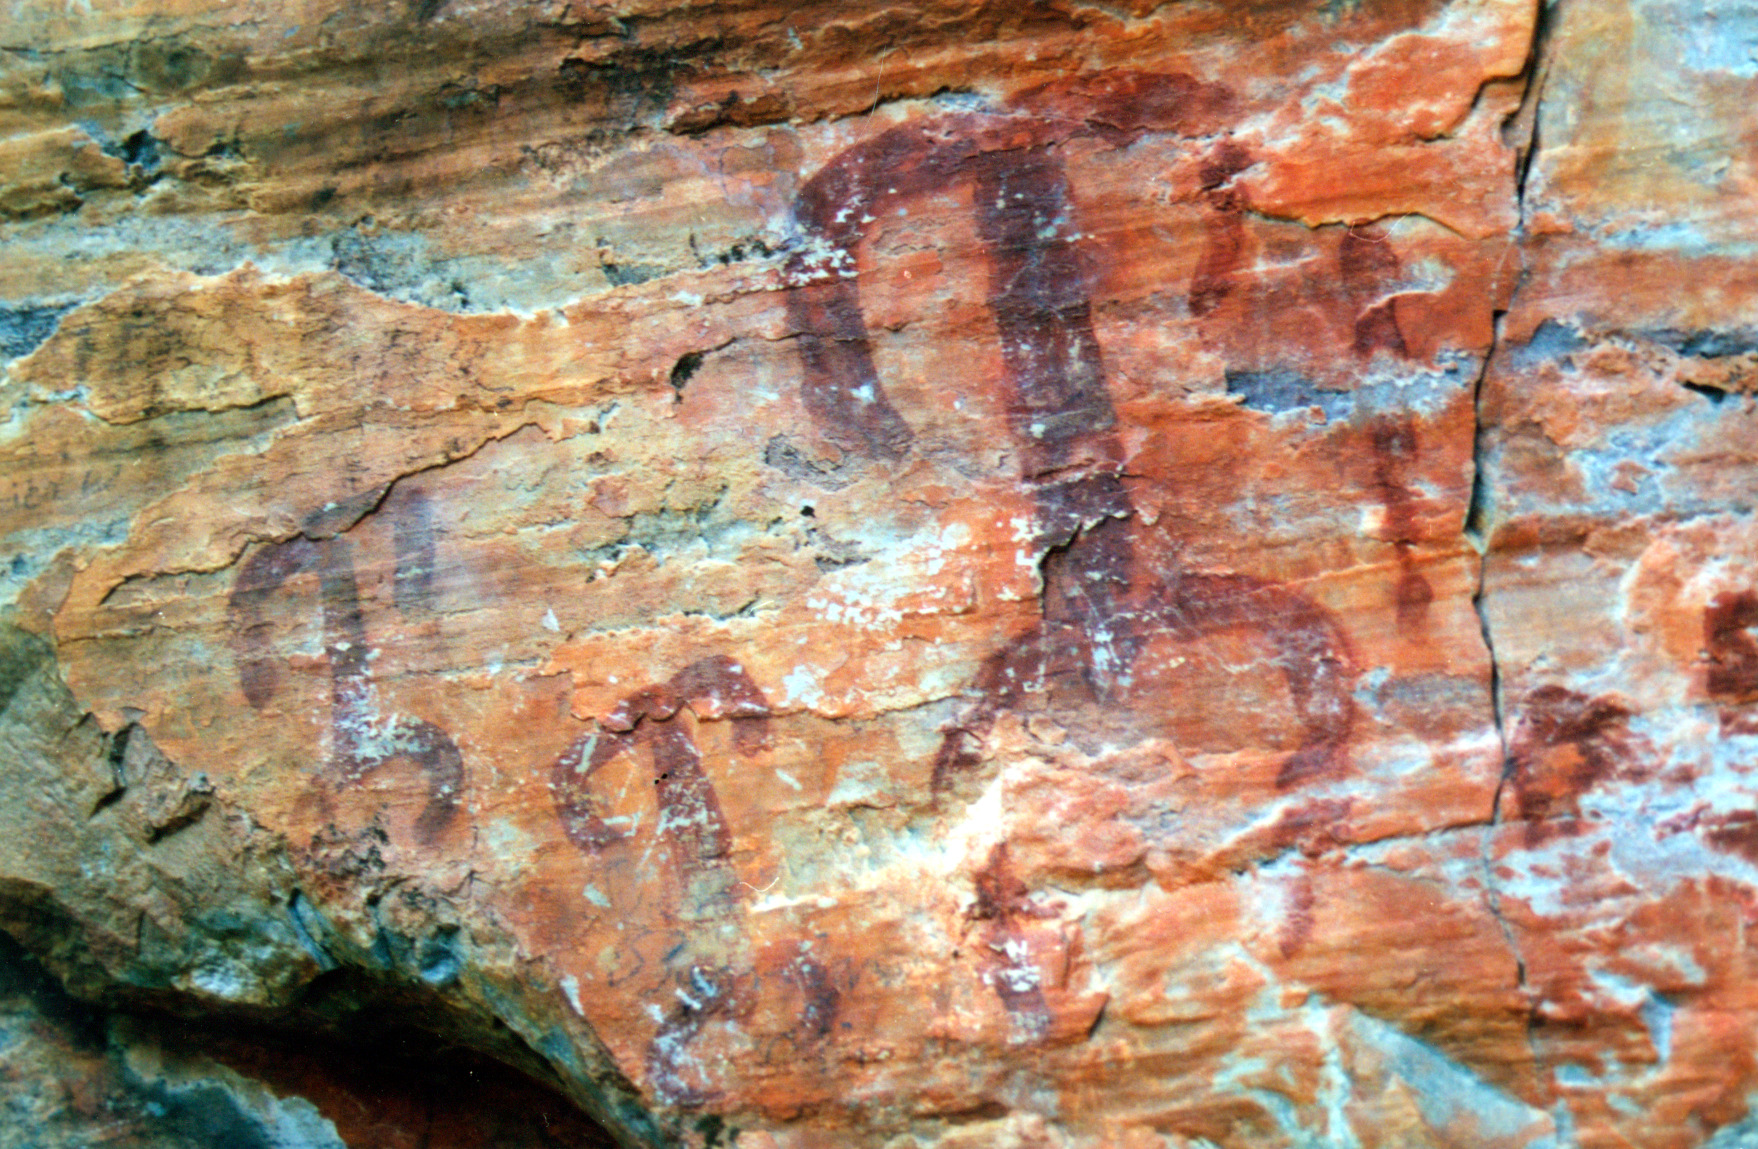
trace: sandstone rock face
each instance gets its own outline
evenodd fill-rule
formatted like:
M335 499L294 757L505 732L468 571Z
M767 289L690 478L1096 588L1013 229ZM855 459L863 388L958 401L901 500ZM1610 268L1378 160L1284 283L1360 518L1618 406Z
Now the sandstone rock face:
M0 924L98 1012L56 1022L46 989L0 998L27 1037L0 1047L0 1089L33 1122L152 1139L145 1097L215 1090L270 1143L371 1145L442 1144L817 1147L1734 1146L1758 1134L1758 974L1745 932L1758 906L1758 270L1754 270L1758 24L1743 4L1639 0L1212 0L1183 4L421 4L91 3L10 5L0 66L0 820ZM526 1072L451 1106L286 1035L353 1047L386 1016ZM163 1011L256 1035L194 1050L165 1037Z

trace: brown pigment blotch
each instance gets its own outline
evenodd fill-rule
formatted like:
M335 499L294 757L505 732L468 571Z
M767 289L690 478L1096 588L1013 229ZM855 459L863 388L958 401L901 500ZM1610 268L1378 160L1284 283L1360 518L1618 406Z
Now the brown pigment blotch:
M1706 686L1710 697L1724 703L1741 704L1758 700L1758 592L1746 590L1718 594L1706 608L1704 622L1704 643L1709 660Z
M1520 704L1520 721L1511 750L1511 780L1519 818L1532 824L1528 829L1529 845L1548 837L1541 824L1550 819L1579 816L1579 798L1590 789L1626 769L1631 764L1624 726L1631 713L1622 703L1605 696L1591 698L1557 685L1546 685L1527 694Z

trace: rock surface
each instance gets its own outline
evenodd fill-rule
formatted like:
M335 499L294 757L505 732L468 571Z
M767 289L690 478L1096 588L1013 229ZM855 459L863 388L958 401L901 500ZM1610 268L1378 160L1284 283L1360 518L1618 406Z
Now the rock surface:
M71 998L11 938L0 934L0 1087L4 1100L0 1145L22 1149L84 1149L95 1144L132 1149L338 1149L359 1144L399 1149L473 1149L477 1147L609 1149L615 1143L558 1097L483 1059L437 1056L412 1034L378 1027L370 1041L358 1029L349 1041L257 1030L223 1029L189 1018L111 1016Z
M1741 3L1668 0L1213 0L1182 4L493 4L435 0L396 6L98 0L9 6L0 80L0 924L92 1007L14 995L0 1087L43 1137L210 1138L146 1107L154 1089L219 1097L270 1144L434 1144L823 1147L1732 1146L1758 1135L1758 976L1744 935L1758 907L1758 264L1757 22ZM386 1017L529 1074L442 1096L283 1036L352 1045ZM208 1049L166 1044L164 1010L244 1033Z

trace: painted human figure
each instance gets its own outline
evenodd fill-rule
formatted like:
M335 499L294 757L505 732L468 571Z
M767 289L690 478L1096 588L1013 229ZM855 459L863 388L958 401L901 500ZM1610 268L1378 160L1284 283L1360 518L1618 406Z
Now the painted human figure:
M459 808L464 777L463 758L451 737L431 722L403 714L381 715L369 660L369 641L351 544L345 534L323 530L321 513L307 523L307 533L262 547L245 561L228 598L241 688L251 706L260 710L270 704L281 686L282 661L270 645L269 605L292 577L314 571L319 575L325 650L330 675L332 751L326 771L334 786L356 786L371 773L396 760L412 762L424 774L429 794L414 827L422 840L431 841L453 820ZM426 570L432 569L431 541L423 513L416 520L397 519L398 558L425 556ZM405 598L406 568L400 562L397 581L400 598Z
M1123 456L1091 312L1069 190L1055 149L1076 136L1097 137L1121 145L1151 131L1179 132L1210 123L1226 109L1226 95L1185 76L1113 73L1029 91L1004 112L960 114L892 129L841 154L802 187L795 220L804 237L790 263L790 309L805 370L803 403L820 432L846 450L881 464L903 458L914 436L878 379L856 279L849 271L867 227L902 200L961 184L970 187L977 231L989 258L988 306L1001 338L1004 401L1024 483L1035 504L1035 544L1044 555L1044 614L1031 632L1014 638L983 666L971 688L976 701L947 732L932 775L937 794L980 762L978 744L999 715L1045 693L1053 703L1117 706L1130 685L1132 664L1155 635L1190 642L1221 631L1254 631L1274 651L1301 731L1298 744L1279 769L1279 785L1291 786L1341 770L1354 720L1348 640L1325 611L1295 591L1248 575L1153 568L1141 558L1126 522L1133 512L1121 478ZM1208 194L1221 218L1200 266L1191 306L1210 306L1227 291L1227 273L1238 254L1237 206L1219 186L1247 162L1238 148L1222 146Z
M656 869L642 881L653 892L671 887L663 913L681 939L665 957L672 991L647 1050L645 1068L649 1082L671 1105L698 1106L712 1100L713 1088L699 1070L690 1048L709 1023L737 1019L750 1011L756 989L740 882L730 862L733 835L699 750L678 713L687 708L701 718L731 720L735 751L748 759L769 746L769 704L752 679L735 660L718 654L692 663L663 684L635 691L559 756L550 768L550 788L565 834L587 855L598 859L631 845L637 834L629 822L606 817L594 780L607 765L626 753L644 757L652 775L656 817L644 857ZM808 1047L825 1038L840 995L831 977L804 946L793 947L782 973L801 989L805 1010L796 1027Z

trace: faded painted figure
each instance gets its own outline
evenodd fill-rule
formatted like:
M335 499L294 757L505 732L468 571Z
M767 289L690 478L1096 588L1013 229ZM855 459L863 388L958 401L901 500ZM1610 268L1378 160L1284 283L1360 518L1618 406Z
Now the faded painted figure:
M648 1046L645 1067L649 1083L669 1105L702 1106L715 1099L712 1071L704 1071L690 1047L708 1024L737 1020L750 1012L759 988L739 880L729 860L733 836L696 744L678 715L686 707L699 718L731 720L735 750L746 759L768 748L768 701L741 666L726 656L712 656L691 664L662 685L645 688L625 698L595 729L575 741L550 767L550 785L559 818L569 839L590 857L603 858L638 841L636 822L626 817L607 817L592 782L617 757L645 750L651 767L656 818L640 868L642 889L654 893L671 886L663 917L673 922L679 941L667 949L665 964L673 992ZM838 1007L839 992L831 976L803 946L783 945L781 975L804 991L805 1004L797 1025L798 1045L813 1046L825 1038Z
M1115 73L1034 90L1003 113L956 115L894 129L840 155L804 185L794 209L802 240L788 265L789 309L804 367L802 401L818 430L853 456L883 467L908 457L916 437L878 378L852 265L868 224L895 204L950 186L968 187L990 273L987 304L1000 336L1006 418L1031 503L1045 589L1041 619L987 660L969 688L974 700L944 734L932 774L932 800L954 791L981 763L983 738L1003 713L1037 708L1128 716L1151 709L1132 696L1136 663L1155 640L1189 642L1230 630L1255 637L1282 671L1299 729L1278 776L1287 788L1341 771L1353 721L1349 644L1325 611L1292 589L1244 574L1164 568L1142 558L1122 473L1124 456L1096 335L1070 194L1056 146L1080 135L1124 145L1149 131L1198 135L1221 120L1230 100L1225 90L1184 77ZM644 1065L649 1083L668 1104L699 1107L715 1099L713 1078L696 1057L712 1025L741 1022L761 994L788 982L807 1000L793 1040L804 1051L828 1040L843 991L803 944L754 942L730 856L733 835L683 711L733 722L733 750L748 760L766 748L769 706L739 662L716 654L630 695L551 764L549 786L569 840L605 870L633 866L644 913L668 924L659 1006ZM997 997L1017 1042L1049 1044L1083 1038L1103 1001L1072 998L1063 982L1079 948L1015 872L999 842L973 877L977 898L966 927L977 934L979 976ZM611 763L633 754L651 765L654 821L644 832L625 803L613 815L601 781ZM1217 219L1204 260L1203 299L1221 298L1238 244L1238 202L1211 188ZM1213 180L1217 186L1249 162L1238 148L1225 145Z
M580 737L552 766L551 786L565 833L581 849L594 854L634 836L634 828L626 822L614 824L603 816L590 784L594 775L620 754L646 748L651 757L657 812L658 860L678 879L680 911L684 916L713 915L731 903L734 878L727 859L732 840L718 797L703 768L701 757L685 726L672 720L686 705L701 717L731 719L736 749L750 757L768 744L769 707L761 691L739 665L725 656L713 656L686 667L664 685L649 687L628 696L600 723L601 729Z
M878 378L856 278L847 272L868 226L903 200L957 185L967 185L990 270L988 306L1000 334L1005 406L1025 485L1033 498L1044 588L1042 620L988 660L971 687L976 701L947 732L932 777L938 795L980 764L982 740L1001 713L1044 706L1116 712L1131 690L1134 664L1155 637L1187 642L1229 630L1258 636L1283 674L1300 730L1297 745L1280 767L1278 785L1289 787L1342 771L1354 721L1349 643L1327 612L1294 590L1244 574L1157 567L1142 558L1130 523L1133 511L1121 474L1123 456L1092 316L1069 190L1056 147L1081 135L1122 146L1149 132L1191 135L1211 131L1224 119L1230 100L1225 89L1181 75L1111 73L1032 89L1005 112L964 114L893 129L841 154L807 183L797 199L797 224L808 238L790 264L792 321L800 332L804 404L821 433L847 451L882 465L908 455L914 436ZM1205 168L1205 198L1217 216L1190 295L1193 314L1203 314L1227 289L1227 275L1239 247L1237 197L1220 186L1250 162L1241 149L1227 142Z
M270 704L281 687L283 661L272 648L269 603L294 577L315 571L319 576L326 657L330 673L332 752L327 772L332 785L351 788L380 768L400 759L414 764L424 774L429 794L414 828L422 840L431 842L458 812L464 778L463 759L452 737L433 723L403 714L381 714L370 667L370 643L365 621L351 543L341 531L325 526L330 516L321 512L306 523L306 533L261 548L244 563L229 598L240 685L250 705L261 710ZM397 519L398 605L409 612L418 597L405 589L426 579L433 564L424 504L414 500L411 513ZM360 503L375 506L381 492Z

